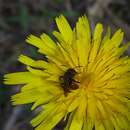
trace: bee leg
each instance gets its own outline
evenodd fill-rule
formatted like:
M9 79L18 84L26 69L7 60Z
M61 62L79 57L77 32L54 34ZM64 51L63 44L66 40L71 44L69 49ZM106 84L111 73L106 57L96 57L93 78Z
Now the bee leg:
M63 80L63 76L60 76L59 79L61 82Z
M76 83L80 83L80 82L73 79L71 80Z
M80 82L75 80L76 83L80 83Z
M70 91L69 89L64 87L63 89L64 91L64 95L67 96Z

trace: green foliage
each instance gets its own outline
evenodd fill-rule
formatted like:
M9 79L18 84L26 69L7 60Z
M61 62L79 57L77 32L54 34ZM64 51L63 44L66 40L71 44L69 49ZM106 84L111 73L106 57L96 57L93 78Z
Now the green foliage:
M6 102L9 96L9 88L8 88L4 86L0 85L0 104L2 104Z
M25 31L27 29L30 19L30 18L27 7L23 5L19 4L21 5L18 5L18 12L16 16L11 16L6 18L6 19L8 22L14 24L12 23L16 24L15 23L19 25L21 29L21 30Z

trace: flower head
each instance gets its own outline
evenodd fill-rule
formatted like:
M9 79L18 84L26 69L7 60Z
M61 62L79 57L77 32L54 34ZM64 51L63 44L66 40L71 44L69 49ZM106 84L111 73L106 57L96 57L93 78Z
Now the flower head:
M18 60L27 66L27 72L19 72L5 75L5 84L22 84L24 85L19 93L13 96L12 97L13 104L22 104L33 103L32 110L39 106L41 107L41 111L31 122L34 127L36 127L36 130L52 130L62 119L63 121L67 120L67 124L64 129L66 130L130 130L130 58L124 55L125 50L129 47L130 43L127 43L122 45L123 35L124 34L121 29L117 31L111 36L109 27L106 33L103 37L102 35L103 29L102 24L98 23L95 28L94 32L91 34L89 25L88 20L85 15L79 18L75 28L72 29L63 15L56 18L56 23L60 32L54 31L53 34L57 40L53 41L47 34L43 34L39 37L32 35L29 36L26 41L31 44L37 47L39 52L46 55L48 61L40 60L33 60L33 59L22 54Z

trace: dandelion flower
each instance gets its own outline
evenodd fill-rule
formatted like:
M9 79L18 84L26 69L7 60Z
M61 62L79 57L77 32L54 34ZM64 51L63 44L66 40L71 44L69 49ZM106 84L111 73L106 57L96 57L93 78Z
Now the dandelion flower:
M129 42L125 44L121 44L123 39L123 32L121 29L117 30L111 37L110 28L108 28L105 35L102 35L103 29L102 24L98 23L95 28L93 33L91 33L88 20L86 16L83 16L79 18L74 29L71 28L65 17L62 15L56 18L56 23L60 32L54 30L53 34L56 40L52 40L49 36L43 33L40 37L38 37L31 35L27 38L26 42L37 47L39 53L46 55L48 61L40 60L34 60L31 58L21 54L18 60L27 66L27 71L23 72L18 72L5 75L5 84L24 84L19 93L11 97L14 105L20 104L24 104L33 103L31 109L33 110L38 107L41 107L40 112L31 122L32 126L37 130L51 130L61 121L68 121L64 129L65 130L130 130L130 58L124 55L124 53L128 48L130 44Z

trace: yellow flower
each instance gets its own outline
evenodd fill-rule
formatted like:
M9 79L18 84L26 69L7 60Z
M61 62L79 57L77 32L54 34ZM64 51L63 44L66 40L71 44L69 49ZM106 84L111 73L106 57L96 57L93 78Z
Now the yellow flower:
M33 35L29 36L26 41L31 44L37 47L39 52L46 55L48 61L40 60L34 60L24 55L21 55L18 60L27 66L27 72L19 72L5 75L5 84L21 84L25 85L22 87L20 92L12 97L13 104L22 104L33 103L32 110L33 110L37 107L41 107L41 111L38 116L34 118L31 122L34 127L36 127L36 130L52 130L61 120L66 121L67 119L67 124L64 129L65 130L130 130L130 58L123 53L129 48L130 42L122 45L123 35L124 34L121 29L117 31L111 36L110 32L110 28L108 28L106 34L102 36L103 29L102 24L98 23L95 28L94 32L91 34L89 25L88 20L85 15L79 18L75 28L72 29L63 15L56 18L56 23L60 32L54 31L53 34L57 40L53 41L48 35L42 34L39 38Z

